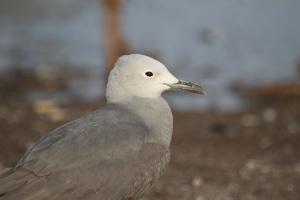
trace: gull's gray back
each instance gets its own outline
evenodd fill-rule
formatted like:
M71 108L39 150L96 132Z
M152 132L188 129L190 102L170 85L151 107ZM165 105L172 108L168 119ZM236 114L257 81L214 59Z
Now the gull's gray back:
M11 174L5 175L0 181L0 199L22 199L26 200L45 199L95 199L112 200L133 199L141 197L153 184L159 177L169 160L169 146L172 129L172 116L169 106L162 98L152 99L133 98L126 104L107 104L101 109L64 125L51 132L25 154ZM18 184L13 183L17 178Z

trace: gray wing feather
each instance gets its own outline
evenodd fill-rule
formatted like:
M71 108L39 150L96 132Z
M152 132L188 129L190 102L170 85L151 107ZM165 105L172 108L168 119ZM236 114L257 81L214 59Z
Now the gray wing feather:
M148 151L149 156L141 154L145 146L144 142L145 136L149 131L142 121L138 117L121 106L113 105L106 105L105 107L83 117L68 123L56 129L43 138L24 155L11 172L0 179L0 199L22 199L26 200L59 199L94 199L96 195L99 199L114 200L121 200L135 181L133 179L140 175L145 170L142 168L149 167L144 163L151 162L151 151ZM163 147L162 154L166 154L166 149ZM162 155L156 154L159 158ZM156 150L161 149L158 146Z
M13 180L20 180L18 188L10 187L10 191L1 198L1 187L0 190L0 200L15 200L19 199L26 200L116 200L139 199L145 192L149 191L153 184L157 181L166 165L169 161L169 152L167 147L155 144L146 144L142 147L140 156L128 155L126 159L105 161L100 162L97 164L88 168L76 168L69 170L56 172L47 176L37 177L32 173L24 171L18 171L3 179L9 184ZM0 179L0 186L4 186L1 181Z
M144 141L145 135L148 131L143 122L137 116L120 106L114 105L108 105L103 108L76 120L68 123L60 127L49 133L49 135L42 139L25 154L21 160L17 163L16 168L22 167L33 172L39 176L46 175L61 170L71 169L78 166L93 165L93 163L103 160L108 160L120 158L131 152L138 152Z

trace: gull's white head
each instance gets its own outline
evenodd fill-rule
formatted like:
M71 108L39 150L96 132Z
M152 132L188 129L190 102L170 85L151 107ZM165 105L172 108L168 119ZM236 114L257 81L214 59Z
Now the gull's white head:
M109 76L106 93L107 100L110 102L115 102L124 100L134 96L146 98L155 98L161 95L164 91L172 89L179 90L187 90L193 92L200 93L204 94L204 90L198 86L194 84L181 81L174 77L163 64L156 60L147 56L136 54L129 55L125 55L120 57L116 63Z

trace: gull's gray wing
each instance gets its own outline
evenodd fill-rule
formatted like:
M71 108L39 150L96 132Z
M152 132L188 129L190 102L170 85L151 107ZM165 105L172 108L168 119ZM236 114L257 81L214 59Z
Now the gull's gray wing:
M96 162L121 158L125 155L130 153L137 152L141 149L145 136L149 132L143 121L136 115L120 105L115 104L111 105L108 104L102 108L78 119L70 122L54 130L39 141L26 153L17 164L16 168L21 167L30 171L33 171L36 175L40 176L55 172L55 171L71 169L78 166L88 166L92 165Z
M76 120L68 123L51 132L28 151L9 174L0 176L0 199L11 200L22 199L26 200L61 199L67 200L72 199L76 200L83 199L124 200L139 197L152 186L157 179L169 160L169 154L168 147L157 144L144 144L144 138L149 131L140 118L123 107L119 105L108 105L101 109Z

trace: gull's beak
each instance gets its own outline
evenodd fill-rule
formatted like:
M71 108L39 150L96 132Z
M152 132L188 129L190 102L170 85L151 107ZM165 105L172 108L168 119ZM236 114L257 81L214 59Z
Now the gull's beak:
M187 91L188 92L197 93L203 95L207 95L207 91L202 87L199 85L189 82L187 82L179 80L178 82L171 84L167 84L165 85L169 86L171 90Z

